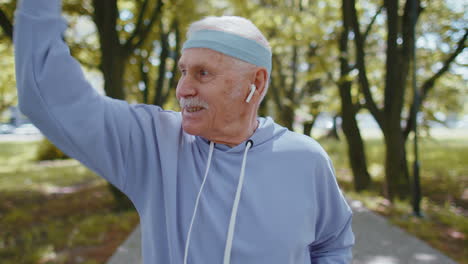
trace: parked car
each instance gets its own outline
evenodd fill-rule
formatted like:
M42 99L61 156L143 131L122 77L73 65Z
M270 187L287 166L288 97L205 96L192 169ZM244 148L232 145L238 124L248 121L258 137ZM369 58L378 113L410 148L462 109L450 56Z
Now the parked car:
M28 135L39 134L41 133L39 129L32 124L25 124L21 125L14 130L14 134L21 135Z
M8 124L0 124L0 134L10 134L14 132L15 128L15 126Z

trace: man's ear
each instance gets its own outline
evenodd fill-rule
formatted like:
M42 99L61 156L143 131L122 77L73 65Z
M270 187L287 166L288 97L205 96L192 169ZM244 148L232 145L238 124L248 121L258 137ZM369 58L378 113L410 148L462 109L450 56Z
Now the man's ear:
M252 99L254 103L255 102L260 102L262 96L265 91L268 79L268 74L266 69L262 67L259 67L255 72L253 84L256 86L256 90Z

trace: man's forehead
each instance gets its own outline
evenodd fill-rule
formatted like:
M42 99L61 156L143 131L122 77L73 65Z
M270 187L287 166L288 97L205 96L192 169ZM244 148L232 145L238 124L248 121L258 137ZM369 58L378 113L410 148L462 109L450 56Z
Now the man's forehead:
M222 62L226 61L225 59L226 55L216 51L206 48L191 48L183 51L181 57L178 62L179 66L189 66L206 64L213 65L221 64Z

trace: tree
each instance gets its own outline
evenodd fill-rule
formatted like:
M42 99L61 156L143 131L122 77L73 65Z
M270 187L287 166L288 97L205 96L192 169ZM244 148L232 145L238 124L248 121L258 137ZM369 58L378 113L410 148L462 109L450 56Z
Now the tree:
M140 76L141 80L139 84L139 89L141 93L141 100L143 103L164 106L175 87L175 81L178 76L178 70L177 63L180 56L181 42L180 30L177 20L173 20L169 29L161 23L160 27L159 39L154 41L149 47L141 50L138 54L133 54L137 61L135 64L136 73Z
M385 71L385 80L383 84L383 104L378 104L374 99L375 95L371 89L371 85L368 78L367 62L365 54L365 34L361 33L359 17L355 0L348 0L350 7L350 16L354 38L356 62L356 67L359 71L358 78L361 90L365 100L365 106L374 117L382 130L384 137L386 149L385 172L386 185L385 194L391 201L396 197L406 198L409 194L409 176L405 146L408 134L404 131L409 131L411 122L404 122L409 125L402 124L405 117L404 112L407 92L406 90L412 55L412 49L416 41L413 37L413 33L416 29L416 25L412 20L411 14L416 14L416 22L420 15L422 8L419 0L408 0L404 2L404 6L400 7L400 1L385 0L384 5L386 17L386 40L384 73ZM466 33L466 28L465 33L460 39L455 48L443 63L443 67L423 83L420 89L423 95L427 90L427 84L432 87L435 80L445 73L452 62L465 47Z
M150 3L150 0L137 1L134 3L126 3L127 10L129 18L134 17L136 19L129 19L126 26L119 25L122 12L119 8L117 0L93 0L92 3L94 10L92 14L93 20L96 25L99 38L101 56L100 67L103 74L104 82L104 89L107 96L118 99L125 99L124 81L125 71L129 57L133 52L143 44L148 37L157 19L161 17L163 3L162 0L158 0L154 3ZM112 185L109 185L111 191L118 202L120 209L131 208L131 204L128 200L128 198ZM128 29L133 27L133 30Z
M350 54L348 46L350 31L351 33L350 2L346 0L343 0L341 9L342 13L342 29L338 41L339 45L340 78L337 84L339 90L341 101L342 128L346 138L348 147L348 156L354 179L354 187L356 191L361 191L367 189L371 183L371 178L367 168L367 163L364 145L364 143L357 123L356 116L361 107L360 103L355 100L352 95L351 90L353 84L351 75L352 67L350 64ZM375 15L373 21L375 21Z
M125 93L123 85L123 80L128 59L133 52L143 44L148 37L154 24L160 16L162 12L163 0L157 0L153 1L147 0L138 1L135 3L128 1L121 1L121 4L128 7L136 16L133 22L133 30L129 30L132 26L123 27L119 27L121 12L118 7L117 0L92 0L93 11L88 10L85 2L79 2L64 3L63 9L82 16L92 16L96 26L99 39L99 49L101 54L101 58L99 67L103 74L104 80L104 88L106 95L118 99L125 99ZM127 208L131 205L124 196L116 188L111 185L111 189L122 208ZM12 32L11 20L7 20L4 12L0 12L0 24L2 28L7 34ZM14 9L16 5L16 1L11 1L9 4L10 9Z
M188 26L188 24L198 19L203 15L204 9L210 9L210 5L196 5L196 2L191 0L182 0L178 1L172 1L165 4L163 14L157 25L152 32L152 36L138 49L136 49L129 59L128 72L125 79L125 85L130 92L130 96L129 100L166 107L173 109L177 108L174 94L179 74L177 63L180 57L182 44L185 38L182 33Z
M323 91L323 82L324 78L320 60L328 45L323 40L329 25L324 23L320 25L317 14L312 11L318 3L306 1L261 1L257 4L247 1L232 1L234 14L247 17L253 21L265 35L271 44L273 56L272 61L273 65L270 80L269 90L260 109L261 113L275 116L278 123L292 130L295 120L296 110L302 107L302 111L310 112L314 119L320 112L320 106L326 96L319 96ZM312 128L313 120L307 120L306 133ZM332 21L331 17L326 21Z
M237 12L250 18L265 32L273 47L273 69L268 99L274 103L277 115L276 119L291 130L297 108L307 105L313 119L304 121L304 134L310 135L313 123L323 110L337 112L339 105L334 106L333 94L331 89L324 89L332 85L338 85L341 97L341 115L343 119L343 128L348 144L348 151L350 163L354 177L355 189L359 191L367 188L371 182L366 163L363 141L360 135L355 116L360 107L359 102L353 102L351 94L352 77L350 73L352 69L348 62L347 53L347 46L349 29L342 33L342 39L345 46L340 46L337 53L334 49L337 37L336 30L336 21L339 20L338 7L335 2L330 2L326 5L321 5L317 2L303 1L292 1L280 4L276 1L262 1L262 7L251 6L247 3L240 3ZM341 76L336 78L334 73L336 66L336 60L330 58L339 58L341 63ZM331 130L337 135L336 130Z
M127 21L127 27L118 27L121 13L116 0L92 0L94 9L93 20L96 25L99 37L101 56L100 68L103 74L104 80L104 89L107 96L118 99L125 99L124 81L123 80L128 59L133 52L143 44L148 37L155 23L161 16L163 1L159 0L151 4L149 0L136 1L133 4L127 3L132 10L136 18L131 21ZM128 30L133 26L134 30Z

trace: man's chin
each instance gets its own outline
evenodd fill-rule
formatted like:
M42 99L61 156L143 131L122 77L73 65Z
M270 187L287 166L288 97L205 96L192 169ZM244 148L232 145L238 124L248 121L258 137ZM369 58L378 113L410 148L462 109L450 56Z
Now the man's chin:
M182 124L182 128L184 132L191 135L198 136L201 134L201 131L198 126L197 126L193 124L186 124L188 123L183 121Z

